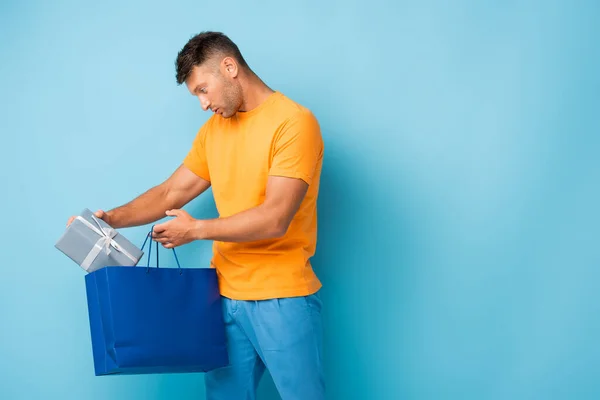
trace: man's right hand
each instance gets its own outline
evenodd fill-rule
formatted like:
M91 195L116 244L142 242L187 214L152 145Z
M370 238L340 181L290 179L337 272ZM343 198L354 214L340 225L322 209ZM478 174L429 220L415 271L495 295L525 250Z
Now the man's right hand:
M103 210L99 210L94 213L94 214L96 217L102 219L106 222L107 216L107 215ZM67 227L75 220L76 216L71 216L68 221L67 223Z

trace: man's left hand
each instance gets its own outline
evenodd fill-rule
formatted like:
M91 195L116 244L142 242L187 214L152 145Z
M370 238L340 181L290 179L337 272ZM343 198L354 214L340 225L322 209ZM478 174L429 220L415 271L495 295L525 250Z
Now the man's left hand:
M166 215L176 217L164 223L155 225L152 234L152 239L160 243L166 248L173 248L190 242L195 240L195 231L197 220L190 216L186 211L179 209L175 209L166 211Z

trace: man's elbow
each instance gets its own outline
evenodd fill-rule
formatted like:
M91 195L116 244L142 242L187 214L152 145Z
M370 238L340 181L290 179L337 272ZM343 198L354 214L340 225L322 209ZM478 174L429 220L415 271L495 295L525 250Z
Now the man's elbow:
M268 231L268 239L277 239L283 237L287 233L291 221L287 218L282 216L278 216L273 218Z

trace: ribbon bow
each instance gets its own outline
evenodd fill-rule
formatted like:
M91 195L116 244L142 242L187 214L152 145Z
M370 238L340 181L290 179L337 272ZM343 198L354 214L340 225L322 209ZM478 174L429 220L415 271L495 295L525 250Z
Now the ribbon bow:
M110 247L112 247L116 250L122 253L136 264L137 259L128 252L113 239L118 233L116 230L110 227L103 227L95 216L91 215L93 221L96 223L97 227L93 225L88 221L80 216L75 218L81 222L100 236L100 237L96 242L93 247L80 266L87 271L88 269L100 253L102 251L108 256L112 251Z

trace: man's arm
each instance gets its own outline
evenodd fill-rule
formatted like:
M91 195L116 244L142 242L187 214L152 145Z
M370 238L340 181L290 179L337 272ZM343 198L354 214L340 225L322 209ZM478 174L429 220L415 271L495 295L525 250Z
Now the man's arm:
M196 234L198 239L232 242L241 242L275 238L281 237L285 234L305 195L309 185L301 179L275 176L270 176L268 180L265 200L261 205L236 214L226 218L197 221Z
M167 215L177 216L177 218L155 226L153 238L167 248L175 247L196 240L212 240L230 242L244 242L275 238L283 236L286 232L304 197L308 188L308 184L300 179L277 176L270 176L268 180L264 202L260 205L225 218L202 220L193 219L190 215L181 210L167 211Z
M107 212L107 223L115 228L129 227L148 224L164 217L166 210L182 207L190 201L202 193L210 187L210 182L198 176L182 164L169 178L159 185L152 188L127 204L111 210Z
M174 208L180 208L205 191L210 187L210 182L198 176L182 164L169 178L159 185L155 186L128 203L107 212L101 210L96 213L97 216L103 219L110 225L115 228L131 227L150 223L165 217L165 211ZM67 224L71 223L74 217L71 217Z

